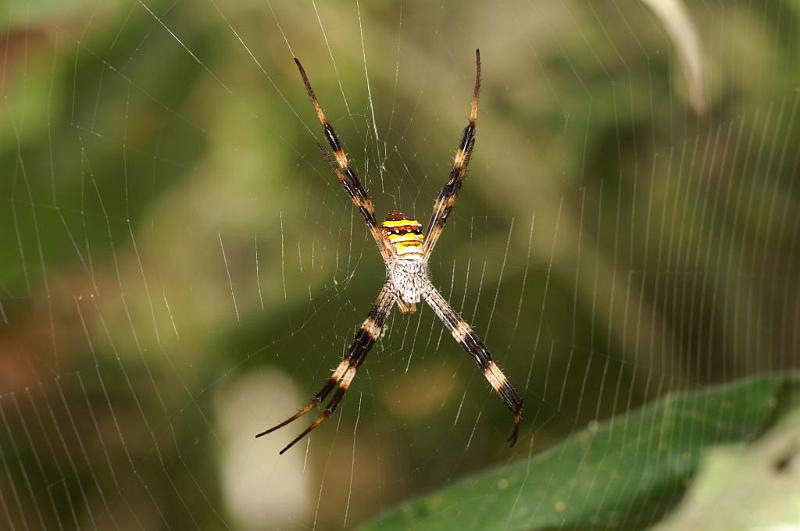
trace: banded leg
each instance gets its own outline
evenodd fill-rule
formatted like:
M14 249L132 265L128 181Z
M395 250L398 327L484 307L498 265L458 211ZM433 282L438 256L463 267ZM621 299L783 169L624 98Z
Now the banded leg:
M478 110L481 73L480 52L476 49L476 78L468 124L464 129L459 147L455 155L452 169L448 180L434 203L433 212L428 227L428 233L425 239L423 251L425 258L429 258L432 251L441 235L450 213L456 204L458 194L466 174L475 141L475 133Z
M364 213L364 209L356 201L355 196L351 194L347 184L348 178L343 174L336 161L331 157L329 152L321 145L319 145L320 152L335 174L340 182L344 185L345 189L359 209ZM388 260L392 254L393 250L384 237L380 227L377 223L372 225L368 218L367 222L370 232L377 244L384 261ZM367 198L366 208L373 221L375 220L375 214L374 207L371 201ZM364 214L365 218L368 214Z
M467 353L471 355L496 393L500 396L514 416L512 433L507 440L512 447L516 442L523 409L523 401L515 389L492 359L491 355L486 346L469 325L458 314L435 288L429 284L423 295L425 300L455 339Z
M351 166L347 155L324 111L317 98L304 69L299 60L295 58L294 60L299 70L309 97L316 111L319 121L323 127L325 136L334 155L333 161L325 149L321 148L324 157L334 171L339 181L355 206L359 209L367 224L382 253L386 248L381 236L379 225L376 219L374 205L368 194L360 182L355 171Z
M293 415L279 424L256 435L256 438L266 435L284 426L305 415L322 402L337 385L338 389L324 411L313 421L311 425L281 450L280 455L285 452L333 414L355 376L357 368L362 364L368 352L380 336L383 325L395 299L388 282L382 289L376 301L371 308L367 317L359 329L345 357L319 392L315 394L311 401Z

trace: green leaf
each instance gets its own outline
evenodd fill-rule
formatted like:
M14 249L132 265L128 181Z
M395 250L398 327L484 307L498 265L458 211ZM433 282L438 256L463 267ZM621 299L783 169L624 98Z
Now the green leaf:
M565 441L528 459L519 461L472 476L422 498L408 503L367 525L366 529L386 530L403 529L540 529L556 527L641 527L656 521L672 506L683 492L704 448L717 444L751 440L773 420L788 387L797 385L798 379L787 376L765 376L679 395L669 395L658 401L579 433Z
M796 529L795 523L800 522L800 409L796 409L753 445L725 445L711 449L703 456L697 476L679 508L653 531L676 531L689 529L718 530L776 529Z

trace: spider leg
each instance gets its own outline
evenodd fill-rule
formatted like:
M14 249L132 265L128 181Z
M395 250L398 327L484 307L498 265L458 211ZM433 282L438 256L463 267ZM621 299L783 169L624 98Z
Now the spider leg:
M429 284L423 295L425 300L452 335L465 351L472 356L482 371L485 377L495 391L505 403L514 416L512 433L507 440L512 447L516 442L523 410L523 401L512 385L492 359L491 355L486 346L469 325L459 315L433 286Z
M412 315L416 313L416 304L407 304L403 302L398 298L397 300L397 304L401 314L406 315L410 314Z
M481 73L480 52L476 49L476 77L468 124L464 129L459 147L456 152L449 178L435 201L432 215L428 225L428 233L425 238L423 252L426 259L429 257L438 240L441 235L450 213L456 204L458 194L465 177L475 142L475 133L478 110Z
M360 182L355 170L351 166L347 155L343 147L317 98L304 69L299 60L295 58L294 60L299 70L307 92L316 111L319 121L323 127L325 136L333 153L333 160L325 149L320 146L323 156L335 173L339 181L355 206L359 209L384 256L388 248L383 240L379 225L375 216L375 207L367 192Z
M393 248L389 244L383 236L382 232L374 217L374 208L371 201L367 198L369 210L371 213L371 220L367 219L368 228L378 246L384 261L387 261L393 252ZM364 213L363 209L356 200L354 195L351 194L347 185L348 180L328 151L324 146L318 144L318 147L323 157L337 177L338 180L345 185L345 189L359 209Z
M322 414L314 420L310 426L280 451L281 455L314 429L326 419L332 415L347 390L355 375L357 369L364 361L367 353L378 339L382 330L385 320L389 313L395 300L391 287L387 282L382 289L376 301L371 308L367 317L360 327L345 357L319 392L315 394L311 401L286 420L256 435L257 438L270 433L284 426L305 415L322 402L337 385L338 389Z

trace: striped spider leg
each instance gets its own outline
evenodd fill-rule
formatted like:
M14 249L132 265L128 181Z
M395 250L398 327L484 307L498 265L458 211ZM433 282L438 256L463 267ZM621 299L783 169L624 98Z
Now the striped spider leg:
M516 442L523 409L523 402L520 396L500 369L492 359L490 352L468 323L461 318L433 285L429 284L423 292L424 299L451 334L467 353L471 355L494 390L501 398L514 416L514 423L512 432L507 441L512 447Z
M387 270L387 280L356 336L347 354L322 388L309 403L286 420L255 436L260 437L276 430L307 414L318 405L338 386L336 391L324 411L279 453L284 453L333 414L370 349L379 338L386 319L395 303L403 315L416 312L416 304L423 300L427 303L455 339L473 358L494 390L503 400L514 416L514 426L508 442L513 446L517 439L524 402L497 365L483 342L428 280L428 262L430 254L442 231L460 190L474 145L480 83L480 55L476 49L476 78L468 124L464 130L449 178L435 202L430 224L430 234L425 235L421 223L398 211L391 211L381 223L377 222L373 204L354 171L342 146L316 97L301 63L295 60L334 156L333 160L325 149L320 149L354 204L361 212L379 248Z
M358 178L356 171L351 165L344 148L318 100L305 71L298 58L293 58L298 68L308 95L312 102L326 138L334 156L333 161L328 151L324 147L320 146L323 158L327 161L353 203L360 211L385 261L389 251L375 216L374 204Z
M459 191L463 183L474 147L477 116L478 114L481 71L480 52L476 49L476 77L471 104L471 108L468 123L463 132L461 141L455 155L453 165L448 180L434 203L434 207L429 223L429 233L426 237L423 250L424 256L428 259L442 232L449 216L456 203Z
M270 433L307 414L324 400L337 385L337 390L325 409L308 427L281 450L280 454L284 453L333 414L355 376L357 368L363 363L368 352L380 336L384 323L395 301L395 297L391 286L387 283L383 288L369 312L367 317L360 327L346 355L325 384L309 403L287 419L273 427L256 435L257 438Z

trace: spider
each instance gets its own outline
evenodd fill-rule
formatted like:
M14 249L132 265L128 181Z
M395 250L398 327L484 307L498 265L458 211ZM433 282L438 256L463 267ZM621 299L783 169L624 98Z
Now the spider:
M474 145L481 75L480 51L476 50L476 77L468 123L463 133L448 180L435 202L427 236L423 231L421 223L394 209L380 224L376 219L374 205L358 178L343 147L316 96L303 67L298 59L294 59L334 157L321 145L320 150L354 204L362 214L383 258L387 272L387 279L345 356L326 383L307 405L279 424L256 435L257 438L270 433L304 416L319 405L336 387L336 391L324 411L301 433L279 452L284 453L332 415L345 394L370 349L380 337L387 317L395 304L403 315L415 313L417 303L424 300L456 340L475 361L492 387L500 396L513 415L513 430L507 441L512 447L517 439L523 408L522 399L492 358L487 348L468 323L462 319L428 279L428 260L456 203L458 193L464 180Z

